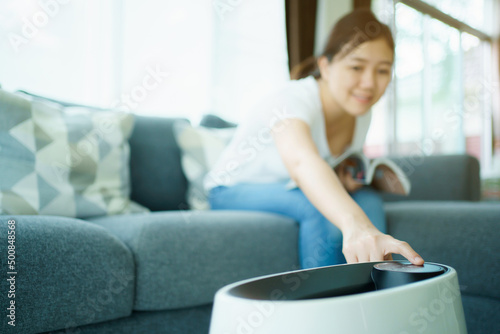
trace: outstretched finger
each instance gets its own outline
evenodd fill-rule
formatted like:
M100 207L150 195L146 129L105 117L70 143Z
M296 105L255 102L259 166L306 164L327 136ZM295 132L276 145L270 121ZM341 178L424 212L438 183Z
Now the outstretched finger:
M390 253L394 253L399 254L403 256L414 265L423 265L424 261L422 257L407 243L403 241L395 240L395 242L391 244L391 245L390 249L388 249Z

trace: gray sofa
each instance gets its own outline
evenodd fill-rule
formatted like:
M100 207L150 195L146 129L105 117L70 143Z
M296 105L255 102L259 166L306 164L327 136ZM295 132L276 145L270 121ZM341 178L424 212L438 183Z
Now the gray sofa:
M180 165L180 152L173 135L173 119L137 117L131 140L131 162L132 199L150 209L152 213L104 217L86 220L50 216L0 216L0 234L4 241L0 243L2 272L0 301L3 311L0 333L208 333L213 296L217 289L231 282L255 276L298 269L297 244L297 223L285 217L265 213L225 211L189 211L185 202L187 182ZM407 198L386 196L386 209L390 233L396 237L408 241L426 260L450 265L458 270L469 333L492 333L500 331L496 317L500 312L500 274L499 247L500 207L498 203L475 202L479 199L479 169L477 160L467 156L438 156L434 157L411 157L394 159L407 171L413 184L413 193ZM6 321L9 284L6 273L8 220L15 220L17 261L15 327L9 326Z

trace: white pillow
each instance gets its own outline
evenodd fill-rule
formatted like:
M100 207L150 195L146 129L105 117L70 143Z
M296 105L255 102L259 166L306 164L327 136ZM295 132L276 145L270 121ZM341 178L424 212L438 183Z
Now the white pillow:
M185 175L188 181L187 201L191 209L198 210L203 210L210 209L208 201L208 195L204 189L203 182L206 175L214 165L231 139L234 133L236 128L225 128L221 129L201 127L193 127L187 122L180 122L175 124L174 130L177 142L181 150L181 164Z

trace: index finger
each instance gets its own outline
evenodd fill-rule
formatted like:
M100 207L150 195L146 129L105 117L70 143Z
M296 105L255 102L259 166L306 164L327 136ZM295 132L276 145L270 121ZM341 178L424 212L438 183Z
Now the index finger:
M388 249L389 252L399 254L403 256L414 265L418 265L420 266L424 264L424 260L423 259L408 243L403 241L395 240Z

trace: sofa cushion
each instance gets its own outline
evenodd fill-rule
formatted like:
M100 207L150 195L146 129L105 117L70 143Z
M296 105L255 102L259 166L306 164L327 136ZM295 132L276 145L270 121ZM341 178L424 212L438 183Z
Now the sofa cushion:
M36 333L60 329L67 329L67 333L76 333L71 329L77 326L105 321L130 315L132 311L135 281L133 255L123 242L102 227L80 220L65 217L43 216L0 216L0 235L7 236L8 220L15 220L15 265L10 270L15 272L15 299L8 298L9 283L6 279L7 268L4 261L7 257L7 238L0 243L0 253L6 255L2 257L2 277L0 287L5 293L0 294L0 305L8 306L11 300L15 300L16 310L16 327L7 324L5 310L0 325L0 333Z
M389 233L396 238L407 241L426 261L446 264L456 269L462 293L490 298L500 299L500 262L497 257L500 252L500 205L496 203L452 202L432 202L407 202L389 203L385 205Z
M211 318L212 305L205 305L198 307L175 310L153 311L135 311L128 317L96 324L79 327L72 331L63 330L46 333L43 334L203 334L209 332L209 326Z
M83 218L113 214L140 212L145 210L129 200L130 187L129 172L129 146L127 140L133 127L133 116L122 113L102 111L97 112L87 108L76 107L64 108L60 105L39 99L33 100L0 90L0 174L0 214L33 214L56 215Z
M384 201L433 200L439 201L466 200L476 201L480 199L480 186L479 163L475 157L463 154L464 155L445 155L427 156L419 155L400 157L390 157L394 162L402 168L409 178L412 186L409 196L402 196L386 193L382 194Z
M473 296L466 294L462 294L462 302L467 326L468 334L500 333L500 321L498 321L498 314L500 314L500 300L497 300L488 298Z
M188 181L187 201L191 210L205 210L210 208L208 200L208 194L204 188L204 181L205 177L217 161L234 134L236 128L209 128L201 126L197 127L191 126L189 122L179 122L175 124L174 133L178 144L181 150L181 162L184 173Z
M163 310L202 305L212 302L215 292L226 284L243 279L266 274L298 269L298 253L297 249L298 225L290 219L269 213L234 211L180 211L176 212L160 212L119 217L94 218L93 222L107 228L127 244L134 254L137 270L135 310Z
M153 211L177 210L189 208L186 202L187 181L181 168L180 150L175 140L173 126L179 119L154 117L140 116L136 115L134 129L130 139L131 156L130 167L132 187L131 198Z

